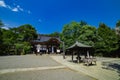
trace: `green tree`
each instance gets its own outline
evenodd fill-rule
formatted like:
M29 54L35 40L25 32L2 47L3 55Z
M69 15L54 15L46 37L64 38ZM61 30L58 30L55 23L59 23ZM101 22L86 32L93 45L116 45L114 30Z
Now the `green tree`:
M116 33L120 38L120 20L118 20L116 24Z
M26 25L23 25L19 27L15 28L11 28L8 30L2 29L0 30L2 33L2 44L3 44L1 48L2 52L0 53L4 55L5 54L10 54L11 51L17 52L18 55L19 54L25 54L29 52L27 51L30 51L31 46L30 42L35 39L36 39L37 35L35 28L33 27L29 24L24 24ZM12 53L12 54L16 54L17 53ZM14 49L12 48L15 47Z
M50 34L47 36L56 37L60 37L60 33L59 32L55 32Z
M120 28L120 20L118 20L116 24L117 25L115 26Z
M1 27L5 26L4 25L4 23L0 20L0 56L3 52L3 40L2 33L3 35L2 31L2 28Z
M94 46L96 41L96 28L92 26L88 25L84 25L84 27L83 25L80 31L80 34L78 38L79 41L85 44L89 45Z
M111 52L117 50L118 48L118 43L117 45L118 39L114 30L110 29L108 26L103 23L101 23L100 22L99 27L97 30L97 40L95 46L97 54L98 53L102 53L103 56L111 56L115 54L110 54Z
M77 41L78 38L80 33L78 32L80 32L80 28L81 28L79 23L75 22L72 22L69 24L64 25L61 35L61 40L65 42L66 47L68 47L76 41Z
M17 54L25 54L29 52L31 47L30 42L35 39L37 38L37 34L35 29L32 25L28 24L24 24L26 25L21 25L20 27L16 28L13 29L13 33L14 31L17 35L17 40L16 44L15 44L18 52L21 52Z
M118 20L116 24L116 29L115 29L118 39L118 43L119 47L117 51L116 50L116 55L117 53L120 58L120 20Z
M4 22L3 24L2 20L0 20L0 28L4 26Z
M2 36L3 44L4 50L4 54L10 54L10 52L15 43L17 36L11 29L7 30L3 29L2 32L3 33Z
M63 28L61 35L61 40L65 42L66 48L70 46L72 46L70 45L77 41L90 45L94 45L95 41L95 36L96 28L93 27L88 25L87 24L85 21L81 21L79 22L72 22L68 24L66 24Z
M33 27L31 26L33 25L27 24L23 25L21 25L21 26L17 28L17 31L15 28L15 32L20 35L18 35L18 36L21 41L28 41L29 42L35 39L36 37L37 39L37 34L35 28Z
M3 40L4 42L3 43L7 45L7 44L10 45L14 44L17 37L15 33L13 32L11 31L13 30L3 30L3 34L2 37L3 35Z
M79 26L81 26L87 25L87 22L81 20L79 24L81 25Z

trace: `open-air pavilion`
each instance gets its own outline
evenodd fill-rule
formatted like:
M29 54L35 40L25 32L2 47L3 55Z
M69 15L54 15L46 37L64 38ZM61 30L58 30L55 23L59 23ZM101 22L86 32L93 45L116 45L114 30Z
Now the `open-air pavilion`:
M93 47L91 46L86 45L78 42L77 40L73 45L66 49L72 54L72 60L73 62L74 54L77 54L77 58L76 56L78 64L81 60L81 57L79 56L84 55L86 57L84 58L85 60L83 61L88 62L88 58L89 60L89 62L92 58L90 60L90 52L93 51Z

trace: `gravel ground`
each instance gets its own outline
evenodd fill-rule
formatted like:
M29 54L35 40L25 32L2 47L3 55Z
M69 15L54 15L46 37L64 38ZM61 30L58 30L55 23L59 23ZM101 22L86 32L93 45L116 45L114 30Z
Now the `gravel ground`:
M37 55L39 56L33 55L25 55L23 56L4 56L0 57L0 69L9 69L22 68L26 68L39 67L43 67L46 66L44 67L51 66L60 66L62 65L56 62L47 55L41 55L43 56Z
M0 80L97 80L93 78L88 76L75 71L73 71L69 69L56 69L54 70L48 70L34 71L19 72L11 73L9 73L0 75Z

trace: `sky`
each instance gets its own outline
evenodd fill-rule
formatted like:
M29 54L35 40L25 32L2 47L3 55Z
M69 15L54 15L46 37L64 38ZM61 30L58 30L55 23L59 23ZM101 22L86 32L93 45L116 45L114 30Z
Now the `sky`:
M114 28L117 21L120 20L120 0L0 0L0 20L5 24L5 28L10 28L17 27L24 24L31 24L37 31L37 33L42 34L49 34L55 32L62 32L63 26L73 21L80 22L81 20L85 21L90 25L98 27L99 23L102 22L109 26L109 27Z

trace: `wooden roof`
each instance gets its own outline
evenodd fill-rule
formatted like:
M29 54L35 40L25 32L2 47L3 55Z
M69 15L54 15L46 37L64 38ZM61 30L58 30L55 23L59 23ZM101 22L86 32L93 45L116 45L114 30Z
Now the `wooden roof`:
M70 50L68 49L70 49L83 48L92 48L92 46L86 45L81 43L80 44L77 40L73 45L66 49Z
M32 43L41 43L45 44L48 43L46 44L50 43L52 44L56 43L60 44L61 42L61 41L59 37L53 37L41 35L38 35L38 36L37 40L32 41Z

